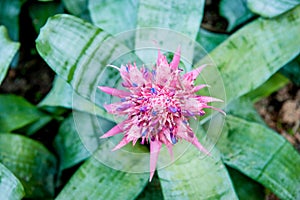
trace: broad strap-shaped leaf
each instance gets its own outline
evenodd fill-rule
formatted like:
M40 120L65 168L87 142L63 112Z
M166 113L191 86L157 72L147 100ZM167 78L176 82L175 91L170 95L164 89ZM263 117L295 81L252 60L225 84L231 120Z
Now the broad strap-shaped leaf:
M227 105L225 110L226 114L229 114L243 119L248 121L255 122L262 124L265 124L263 120L256 110L255 109L251 100L251 99L246 96L244 96L234 100Z
M150 27L154 27L171 29L179 32L186 35L192 39L195 39L202 19L204 7L204 0L187 1L165 0L153 0L149 1L145 0L140 0L139 4L137 28Z
M0 134L0 162L7 167L10 171L14 173L16 177L20 180L24 187L26 193L25 197L30 198L41 198L52 197L54 194L54 180L56 172L56 158L42 145L40 143L20 135L12 134Z
M21 128L38 121L42 120L49 120L49 116L44 113L40 111L33 105L28 102L23 98L18 96L12 95L0 95L0 131L3 132L9 132Z
M80 162L86 159L91 156L90 152L88 151L78 135L77 131L72 114L70 114L61 124L59 128L58 133L55 138L54 145L58 153L60 160L60 170L63 170L67 168L71 167Z
M233 186L225 166L221 160L218 151L214 148L209 156L202 153L193 146L189 146L186 149L180 148L185 150L182 155L168 166L157 171L160 179L164 197L164 199L233 199L237 199ZM177 144L176 148L179 145L183 142ZM164 156L161 152L160 157Z
M116 34L124 31L131 30L136 28L137 10L139 1L135 0L121 0L117 1L97 0L89 0L88 6L93 24L94 24L107 32L111 34Z
M245 22L254 16L254 14L248 9L247 4L247 0L221 0L220 2L220 6L219 11L220 9L220 15L226 18L228 22L227 31L229 31L229 32L236 28L237 26Z
M101 135L102 135L112 128L116 124L112 122L88 113L83 112L73 111L73 113L67 118L63 121L55 138L55 146L60 158L60 170L68 168L90 157L93 153L104 140L99 139Z
M23 198L25 194L24 189L21 183L10 170L0 163L0 191L1 191L0 195L0 199L6 200L18 200Z
M202 28L200 28L198 33L197 36L196 41L208 52L209 52L219 45L221 43L228 38L228 36L227 34L215 33L209 31ZM195 57L197 56L196 54Z
M129 173L118 171L107 166L101 163L100 161L93 157L91 157L77 170L70 180L57 197L56 200L75 199L102 199L113 200L120 199L124 200L129 199L127 200L135 199L138 195L143 189L148 181L149 173L141 173L143 174L135 173Z
M227 166L227 169L230 175L230 177L233 183L234 187L239 199L242 200L261 200L265 199L264 189L262 185L258 183L234 169Z
M299 44L300 42L299 32L300 28L300 6L291 11L275 19L269 20L260 18L242 28L231 36L211 52L210 55L201 60L196 66L211 63L211 58L216 65L217 65L222 77L226 91L227 100L228 102L248 92L253 90L259 86L264 82L281 67L294 58L299 54L300 50ZM210 68L208 68L202 72L204 77L210 77L212 82L217 82L219 77L215 77Z
M20 44L16 42L11 41L8 35L7 30L4 26L0 26L0 68L0 84L1 84L6 75L7 71L12 60L14 56L19 48ZM1 2L0 4L1 6Z
M251 99L252 102L256 102L263 98L267 97L273 93L273 92L277 91L284 86L290 82L289 79L280 73L275 73L277 74L272 75L266 82L254 90L244 96L248 97L247 98ZM300 72L300 70L298 71ZM300 73L298 74L300 75ZM296 69L297 71L297 68Z
M109 96L99 91L98 86L103 85L112 87L120 80L119 72L115 69L105 67L109 64L119 66L122 64L126 64L130 61L135 61L139 64L139 60L136 56L132 54L128 48L122 45L122 41L116 40L102 30L76 17L68 15L57 15L50 18L46 24L42 29L40 34L36 42L37 49L40 54L53 70L69 83L77 93L93 102L100 101L99 104L110 101Z
M283 199L300 199L300 173L300 156L292 146L281 136L263 125L252 122L248 122L242 119L229 115L228 114L223 134L217 143L217 147L220 151L222 153L223 161L230 166L236 169L262 184L271 190L279 197Z
M300 4L300 1L298 0L247 0L247 5L248 7L251 11L264 17L269 17L269 18L278 16L279 15L295 7Z
M38 106L42 108L47 107L62 107L79 111L88 112L86 113L95 114L104 117L110 120L113 120L112 116L110 115L102 109L90 101L84 98L78 94L72 89L71 85L66 82L65 80L58 76L56 76L54 80L54 83L52 88L45 98L40 102Z

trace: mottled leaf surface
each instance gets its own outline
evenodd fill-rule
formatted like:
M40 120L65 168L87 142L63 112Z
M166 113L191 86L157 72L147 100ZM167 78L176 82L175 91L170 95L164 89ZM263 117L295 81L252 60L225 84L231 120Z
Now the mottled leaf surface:
M300 199L300 176L299 172L300 168L300 156L290 143L281 136L263 125L252 122L248 122L242 119L229 115L228 115L222 136L217 144L217 147L222 154L223 160L225 163L264 185L266 187L273 191L276 195L282 199Z
M238 97L255 89L263 83L273 74L279 69L299 54L300 50L300 37L298 37L300 28L300 7L297 8L275 19L269 20L260 18L242 28L213 50L210 54L199 62L196 66L207 63L216 64L219 70L225 87L227 100L228 102ZM210 77L212 82L217 82L221 80L212 72L210 68L206 68L202 74L205 77ZM211 58L215 62L211 63Z
M300 4L300 1L298 0L247 0L247 5L251 11L264 17L269 17L269 18L278 16L279 15L291 9Z
M6 75L7 72L10 64L14 56L19 48L20 44L16 42L11 41L8 35L7 29L4 26L0 26L0 68L0 84L1 84ZM1 2L0 4L1 6Z
M25 194L24 189L20 181L15 177L13 173L2 164L0 162L0 191L1 191L0 195L0 199L7 200L18 200L23 198Z
M0 134L0 162L4 165L20 180L24 187L25 191L25 197L32 198L39 198L52 197L54 194L54 180L56 172L56 159L53 154L48 151L43 145L38 142L17 134L4 134Z

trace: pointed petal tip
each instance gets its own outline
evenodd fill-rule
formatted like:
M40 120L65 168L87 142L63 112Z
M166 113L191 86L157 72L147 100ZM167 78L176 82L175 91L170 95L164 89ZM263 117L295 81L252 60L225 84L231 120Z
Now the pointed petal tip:
M151 182L153 178L154 174L154 170L153 172L150 172L149 182Z

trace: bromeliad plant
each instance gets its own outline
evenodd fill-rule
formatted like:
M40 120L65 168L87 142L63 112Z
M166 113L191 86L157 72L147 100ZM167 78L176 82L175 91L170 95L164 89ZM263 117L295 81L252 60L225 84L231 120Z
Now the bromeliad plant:
M228 31L232 35L211 33L199 27L203 16L204 0L190 1L117 1L107 2L96 0L83 1L79 0L63 0L61 4L49 3L46 7L31 7L30 16L34 19L46 19L45 12L41 13L38 8L53 11L63 5L72 14L61 14L50 17L41 30L39 24L34 24L35 28L40 31L36 43L38 53L57 74L53 87L46 98L36 107L19 97L8 95L0 95L0 163L0 179L0 191L7 191L0 194L0 199L43 198L55 197L57 199L146 199L151 196L157 199L264 199L264 187L273 192L282 199L300 199L300 155L282 136L267 127L253 108L253 103L277 90L287 82L287 78L276 72L282 68L299 67L299 63L290 65L290 61L299 60L299 50L300 8L296 1L288 5L283 1L263 1L253 0L245 1L222 0L220 4L220 12L229 22ZM175 52L172 62L167 62L165 55L160 52L153 71L145 68L137 69L148 56L132 49L139 49L139 41L149 41L158 40L160 45L170 44L173 48L183 41L170 41L169 37L159 38L163 35L145 31L129 32L124 40L120 40L121 32L137 28L158 27L172 30L196 41L208 51L209 55L202 57L190 52L192 65L201 68L189 69L188 65L182 66L187 69L181 76L179 51ZM197 77L205 64L212 64L211 59L219 70L226 94L226 103L223 107L226 114L224 126L220 135L217 130L206 136L206 130L218 123L219 115L212 116L210 121L196 117L196 129L191 129L189 118L204 114L204 108L212 108L211 101L225 100L222 96L206 97L201 92L206 89ZM63 120L56 135L54 145L59 160L41 144L29 137L54 117L41 111L46 110L59 119L64 116L56 113L59 106L72 110L71 114ZM18 43L10 41L4 27L0 27L0 82L4 77L9 65L18 48ZM164 143L169 150L183 143L180 139L188 141L205 153L200 152L195 148L187 148L186 152L173 162L161 168L154 174L156 163L165 158L163 149L157 162L158 151ZM56 194L60 177L55 182L55 176L63 174L64 170L80 164L80 166L67 183L59 186L63 189ZM148 173L131 173L136 169L149 164L143 159L136 159L135 154L150 155L150 182ZM119 142L117 133L123 133L124 137L116 148L120 154L113 157L111 142ZM125 121L116 120L107 112L125 115ZM114 86L119 79L123 78L125 90L120 90ZM121 102L110 104L110 95L121 97ZM207 71L212 83L217 82L219 77ZM150 152L136 141L150 143ZM214 147L209 149L210 156L204 156L207 152L201 144ZM124 150L133 151L132 156L123 157ZM12 134L21 130L26 132L27 136ZM112 159L116 164L114 169L107 164ZM195 49L182 48L182 53L188 50L198 52ZM0 6L1 13L5 13L6 6ZM132 142L137 144L132 148L127 143ZM10 5L10 1L3 0L3 4ZM107 64L119 67L107 68ZM12 190L7 190L7 183L11 186ZM114 135L111 139L99 139L107 137ZM134 61L138 64L126 64ZM217 85L210 84L212 89Z
M182 69L178 67L180 60L180 49L178 49L173 58L172 62L169 64L166 57L158 51L158 56L156 66L151 70L143 67L139 70L136 65L129 64L120 68L115 66L111 66L119 71L124 82L121 84L129 91L125 91L107 87L100 86L99 89L111 95L116 96L121 98L121 102L105 105L104 106L109 113L120 115L126 115L127 119L114 127L100 138L110 137L119 133L123 132L124 136L120 143L113 150L117 150L131 142L134 144L141 138L141 144L150 143L150 182L153 177L159 152L164 143L167 147L172 157L172 147L179 139L183 139L189 142L208 155L209 153L200 143L190 127L188 120L191 117L206 115L203 109L208 108L216 109L224 113L224 112L214 107L207 105L207 103L221 100L212 97L197 95L194 93L207 86L203 84L194 87L194 82L202 70L206 65L197 68L181 76Z

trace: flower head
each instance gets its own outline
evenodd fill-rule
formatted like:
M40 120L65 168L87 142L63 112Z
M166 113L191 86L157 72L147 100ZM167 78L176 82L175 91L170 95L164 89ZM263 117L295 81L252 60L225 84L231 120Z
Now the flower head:
M141 144L150 143L150 182L153 177L159 152L164 143L172 156L172 146L182 139L186 140L198 148L199 150L208 154L208 152L199 142L189 125L188 118L198 116L203 116L206 112L202 109L211 108L224 113L223 111L208 105L207 103L222 100L207 96L200 96L194 93L208 85L202 85L194 86L194 81L206 65L201 66L183 75L179 74L183 71L178 68L180 60L180 51L179 47L174 56L172 61L168 63L166 57L158 51L158 58L155 66L150 70L144 67L138 69L136 65L129 64L120 68L113 66L114 68L118 69L123 80L122 86L126 88L126 91L100 86L99 89L108 94L121 98L120 102L115 103L103 106L108 112L117 115L123 115L127 116L126 120L118 124L100 138L109 137L123 132L124 136L118 145L113 150L119 149L130 142L134 144L141 138Z

